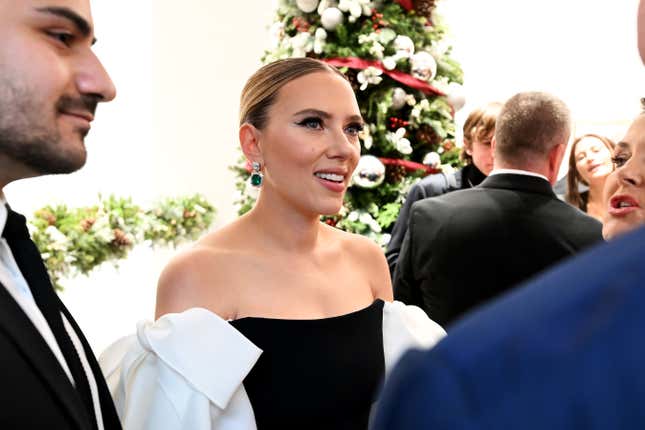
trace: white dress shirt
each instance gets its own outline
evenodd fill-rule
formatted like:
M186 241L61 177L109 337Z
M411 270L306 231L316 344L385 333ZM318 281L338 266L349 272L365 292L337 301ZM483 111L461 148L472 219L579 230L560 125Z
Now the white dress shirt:
M50 348L73 385L75 385L74 379L53 333L42 313L36 304L30 289L15 260L7 241L0 235L0 283L7 290L34 325ZM103 425L97 385L80 340L65 316L61 314L64 326L75 348L88 379L99 430L103 430ZM7 218L6 200L0 193L0 234L4 229Z
M515 174L520 175L531 176L541 178L549 182L549 180L543 175L533 172L524 170L516 169L495 169L490 172L488 176L491 176L499 174Z

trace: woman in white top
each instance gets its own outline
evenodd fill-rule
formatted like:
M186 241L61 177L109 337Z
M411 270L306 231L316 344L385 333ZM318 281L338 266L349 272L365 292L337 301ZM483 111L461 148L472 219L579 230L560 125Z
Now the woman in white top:
M364 429L384 373L407 347L432 346L445 332L419 309L392 302L392 289L383 250L366 238L344 232L320 222L320 216L338 213L360 154L358 135L364 124L351 85L337 69L317 60L301 58L282 60L262 67L250 78L242 92L239 137L244 154L254 167L252 179L261 189L254 209L230 224L204 237L190 250L176 257L165 269L159 280L155 323L140 324L137 334L115 344L101 357L125 429L333 428Z

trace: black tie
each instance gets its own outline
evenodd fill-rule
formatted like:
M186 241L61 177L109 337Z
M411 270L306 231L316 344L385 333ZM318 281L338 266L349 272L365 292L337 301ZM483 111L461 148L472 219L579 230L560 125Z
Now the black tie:
M14 258L21 272L28 284L35 301L52 331L70 370L75 382L76 389L84 403L91 422L92 428L96 429L97 425L89 383L78 354L64 326L61 314L62 304L53 288L46 269L39 252L29 235L24 216L13 211L7 206L7 221L2 235L6 240L12 252Z

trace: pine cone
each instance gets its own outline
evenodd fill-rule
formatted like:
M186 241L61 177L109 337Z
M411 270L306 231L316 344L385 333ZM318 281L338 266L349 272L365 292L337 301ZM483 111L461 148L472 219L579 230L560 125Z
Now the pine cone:
M86 218L88 219L83 219L80 223L81 228L86 232L90 230L90 229L93 225L95 223L95 219L93 218Z
M349 69L345 74L345 75L348 79L351 85L354 92L358 93L360 89L360 84L358 81L357 77L358 71L357 71L353 69Z
M416 12L420 15L430 19L432 12L435 7L435 0L414 0L414 8Z
M43 209L36 212L36 216L37 216L43 219L47 222L49 226L52 226L56 224L57 219L55 215L50 211L46 209Z
M386 178L385 178L388 183L397 183L403 180L406 176L407 171L405 167L397 165L387 165L386 168Z
M435 131L432 127L426 124L422 124L416 132L415 137L417 143L428 146L433 147L439 143L439 137Z
M113 230L114 236L114 238L112 242L116 245L121 246L127 246L131 245L131 241L127 238L126 234L120 229L116 228Z

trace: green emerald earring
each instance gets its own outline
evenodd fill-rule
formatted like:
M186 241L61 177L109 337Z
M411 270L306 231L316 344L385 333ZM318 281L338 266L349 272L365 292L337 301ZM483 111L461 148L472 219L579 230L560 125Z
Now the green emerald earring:
M263 177L263 176L260 170L261 166L259 162L252 162L252 172L250 178L251 185L255 187L259 187L262 185Z

